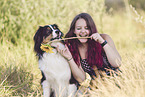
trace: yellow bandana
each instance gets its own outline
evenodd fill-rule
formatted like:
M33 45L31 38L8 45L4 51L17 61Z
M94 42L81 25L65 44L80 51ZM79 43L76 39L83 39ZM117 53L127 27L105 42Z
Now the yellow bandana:
M54 53L52 50L54 49L48 44L41 44L41 48L40 46L41 50L42 50L48 53L49 52L50 53Z

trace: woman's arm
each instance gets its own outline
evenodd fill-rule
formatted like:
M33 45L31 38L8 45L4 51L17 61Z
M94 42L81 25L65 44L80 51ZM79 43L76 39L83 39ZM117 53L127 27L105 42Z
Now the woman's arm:
M81 65L78 67L73 58L72 55L69 50L67 46L66 44L64 49L59 49L59 47L57 47L57 50L62 56L68 60L72 73L75 79L80 83L84 81L86 76L85 73L82 68Z
M115 46L113 41L109 35L105 34L102 34L96 33L92 35L91 36L94 40L99 42L101 45L106 39L107 43L106 46L105 44L103 48L105 52L109 62L111 65L111 66L115 67L119 67L121 64L121 57L118 52Z
M71 70L74 77L79 83L83 82L86 78L86 75L81 66L78 67L74 60L73 59L69 61L68 61L70 65Z

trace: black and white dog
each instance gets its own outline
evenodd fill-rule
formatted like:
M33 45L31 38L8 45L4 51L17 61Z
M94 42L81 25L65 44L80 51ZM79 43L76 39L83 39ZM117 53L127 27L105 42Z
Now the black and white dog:
M56 24L52 24L54 25L47 25L43 27L41 25L39 28L36 32L35 37L34 35L34 40L35 44L34 45L34 49L37 54L38 58L39 57L38 61L39 67L42 73L42 77L41 82L43 89L43 93L44 97L67 97L71 95L73 97L74 97L75 93L77 89L75 85L74 84L70 84L71 72L69 65L69 64L65 58L59 54L55 48L58 44L59 45L59 49L61 49L65 48L64 44L61 42L53 42L52 41L51 46L54 47L53 52L55 53L47 53L41 50L40 47L42 43L47 43L52 40L59 39L63 36L63 33L61 32Z

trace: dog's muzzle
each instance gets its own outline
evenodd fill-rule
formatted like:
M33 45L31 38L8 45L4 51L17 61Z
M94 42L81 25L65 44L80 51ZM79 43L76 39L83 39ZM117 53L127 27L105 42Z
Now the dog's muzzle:
M52 31L52 35L54 37L49 40L51 41L57 39L62 39L63 33L58 29L54 29L52 25L48 25L51 29Z
M52 37L50 41L57 39L62 39L63 33L58 30L59 31L55 31L55 34L56 32L57 36L53 38Z

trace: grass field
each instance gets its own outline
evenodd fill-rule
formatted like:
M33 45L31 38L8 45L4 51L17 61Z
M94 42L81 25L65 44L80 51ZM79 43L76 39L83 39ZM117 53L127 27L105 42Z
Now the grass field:
M120 54L122 58L122 65L120 68L122 71L121 77L106 77L103 81L100 79L96 79L93 90L90 91L88 95L92 97L144 97L145 93L145 11L141 10L137 10L128 5L126 1L126 8L116 12L112 13L112 11L106 12L103 0L49 0L2 0L0 2L0 12L1 10L0 19L0 97L10 97L14 96L21 97L41 97L43 93L40 83L41 75L40 71L38 67L38 63L33 50L34 43L33 41L33 37L37 29L41 25L54 24L54 23L58 24L60 29L65 33L68 31L70 23L74 17L81 12L86 12L90 14L93 18L100 33L105 33L110 35L114 41L116 47ZM116 82L121 88L121 89L116 86ZM95 86L99 87L99 89L95 89ZM85 97L85 94L80 96Z

